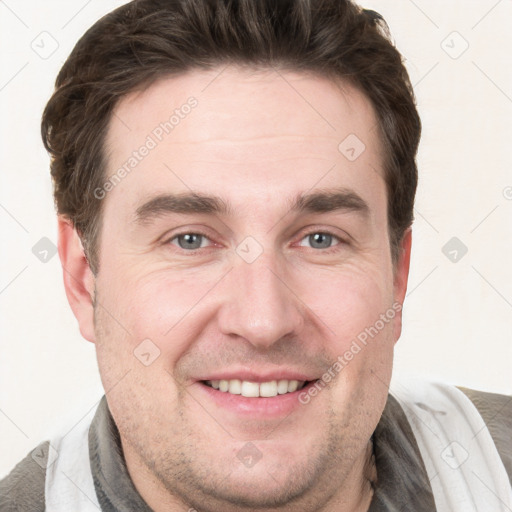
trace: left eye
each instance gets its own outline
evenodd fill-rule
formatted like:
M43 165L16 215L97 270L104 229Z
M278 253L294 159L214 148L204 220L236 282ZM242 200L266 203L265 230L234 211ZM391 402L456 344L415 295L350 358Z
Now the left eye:
M316 232L305 236L302 240L303 240L306 240L310 243L312 248L319 249L328 249L332 247L332 242L334 241L341 242L341 239L336 236L329 233L321 232ZM300 245L303 246L302 241L301 241Z
M177 244L181 249L188 250L198 249L206 246L202 243L209 240L206 236L199 233L185 233L176 236L169 240L170 244L177 240Z

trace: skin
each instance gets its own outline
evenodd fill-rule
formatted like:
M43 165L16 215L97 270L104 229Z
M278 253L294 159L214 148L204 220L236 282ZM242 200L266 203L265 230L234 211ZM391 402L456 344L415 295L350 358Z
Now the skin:
M291 72L230 67L166 78L121 100L111 121L106 143L109 177L171 112L193 95L199 103L104 199L97 275L91 274L78 236L69 221L61 217L59 248L68 298L84 337L96 345L98 363L109 407L118 427L129 472L138 491L153 510L242 511L364 511L370 506L371 437L384 408L391 376L394 345L401 333L401 311L307 404L295 408L288 416L247 418L208 399L196 379L213 372L237 367L249 370L292 368L318 378L347 350L356 337L405 296L411 245L410 230L403 236L398 262L392 263L388 232L382 150L374 110L364 95L348 84L338 85L321 77ZM141 222L136 219L137 208L157 195L195 191L220 197L233 208L231 215L165 213ZM369 205L367 215L354 211L297 214L288 210L296 194L336 188L354 191ZM367 149L352 163L337 148L349 134L356 134ZM147 367L134 356L134 350L146 338L159 348L160 356ZM235 248L248 236L255 238L263 252L250 264L238 255ZM181 249L176 234L205 232L200 249ZM249 468L236 455L250 440L263 457ZM328 232L336 236L319 248L308 235Z

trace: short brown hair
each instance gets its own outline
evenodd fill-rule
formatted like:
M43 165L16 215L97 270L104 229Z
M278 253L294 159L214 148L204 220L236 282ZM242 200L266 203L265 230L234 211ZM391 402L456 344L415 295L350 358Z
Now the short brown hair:
M349 0L135 0L102 17L81 37L58 74L55 90L44 111L42 119L42 134L44 145L51 155L51 172L54 184L54 196L58 212L71 220L81 237L93 272L98 270L97 238L101 219L101 201L92 192L104 182L106 162L104 143L112 111L121 98L133 91L145 88L159 78L180 74L193 69L208 69L227 64L310 72L329 78L346 80L361 90L371 101L378 117L381 139L385 148L384 165L388 205L388 224L393 258L396 262L400 240L412 222L417 180L416 155L421 129L412 87L400 54L391 42L386 23L378 13L361 8Z

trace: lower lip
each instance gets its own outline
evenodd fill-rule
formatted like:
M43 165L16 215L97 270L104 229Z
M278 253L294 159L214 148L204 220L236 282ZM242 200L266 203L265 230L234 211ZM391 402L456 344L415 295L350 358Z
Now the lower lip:
M316 381L312 381L301 389L296 391L273 397L246 397L217 390L201 382L197 383L199 388L204 394L218 406L229 410L237 414L256 417L273 418L285 416L304 405L299 400L300 393L307 393L310 387L314 385Z

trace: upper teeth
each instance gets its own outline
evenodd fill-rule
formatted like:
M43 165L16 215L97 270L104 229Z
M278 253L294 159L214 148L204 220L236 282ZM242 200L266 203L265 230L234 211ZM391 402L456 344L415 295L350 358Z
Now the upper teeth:
M244 381L237 379L230 380L217 380L205 381L212 387L221 391L240 395L247 397L273 397L277 395L295 391L303 387L306 381L290 380L274 380L260 383L248 381Z

